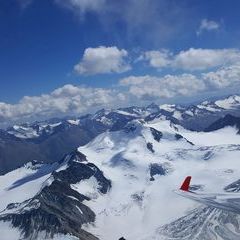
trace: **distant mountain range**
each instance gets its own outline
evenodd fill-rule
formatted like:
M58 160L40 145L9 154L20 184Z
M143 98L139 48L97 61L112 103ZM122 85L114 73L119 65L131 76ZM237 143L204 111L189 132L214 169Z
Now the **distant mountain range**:
M56 133L67 129L74 125L83 128L87 128L97 134L103 130L108 129L112 131L120 129L128 122L134 119L143 119L147 121L152 120L156 118L163 117L185 126L188 130L193 126L193 130L202 130L208 126L211 123L220 116L225 116L227 113L240 116L239 109L240 111L240 96L235 95L214 101L205 101L199 104L187 106L168 104L160 105L152 104L146 107L136 107L136 106L125 108L115 109L117 110L111 109L108 110L104 109L100 110L94 114L89 114L78 118L68 119L53 119L41 122L36 122L32 124L27 123L19 125L15 125L7 129L7 133L11 134L18 138L25 139L31 139L32 141L39 142L43 141L48 137ZM192 121L197 121L203 118L208 118L198 126L194 123L191 127L186 125Z
M94 114L86 115L78 118L60 119L53 119L40 122L26 123L12 126L5 130L0 130L0 175L14 169L29 161L36 160L46 163L54 162L59 160L66 154L74 150L79 146L87 143L99 134L105 131L116 131L122 128L129 122L137 119L141 119L147 122L162 119L170 120L172 123L180 125L187 129L196 130L198 131L207 129L214 122L228 114L235 116L240 116L240 97L235 95L224 99L220 99L212 102L206 101L200 104L187 106L173 105L160 105L152 104L146 107L132 107L108 110L104 109L100 110Z

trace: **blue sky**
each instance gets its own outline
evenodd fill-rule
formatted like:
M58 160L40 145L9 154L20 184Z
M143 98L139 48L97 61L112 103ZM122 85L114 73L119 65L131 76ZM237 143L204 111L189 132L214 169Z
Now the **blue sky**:
M197 95L205 97L206 93L218 95L231 93L239 85L238 78L240 74L239 31L239 16L240 2L235 0L182 0L80 0L0 0L0 9L0 122L9 118L19 119L38 116L47 112L49 116L68 113L79 114L97 105L99 107L113 101L112 96L119 96L118 102L127 105L135 102L156 101L173 101L173 99L190 99ZM56 89L59 93L59 102L63 101L64 109L51 102ZM81 100L75 99L74 90L77 95L81 94ZM49 102L42 98L42 94L46 95ZM32 106L25 112L26 105ZM83 91L92 92L89 95ZM94 103L93 98L98 99ZM77 107L78 103L82 108Z

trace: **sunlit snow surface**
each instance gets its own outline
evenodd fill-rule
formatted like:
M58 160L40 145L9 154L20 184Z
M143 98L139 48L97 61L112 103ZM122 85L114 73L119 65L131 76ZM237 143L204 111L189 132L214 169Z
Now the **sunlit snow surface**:
M18 229L14 228L13 228L11 224L7 222L0 222L0 226L1 234L0 239L3 240L18 240L23 239L21 235L21 233ZM57 234L52 238L46 238L46 234L47 233L43 232L39 234L38 239L39 240L78 240L78 238L74 237L69 235Z
M33 197L45 186L51 183L51 178L50 176L53 171L59 171L67 168L64 162L61 164L57 163L51 164L42 164L32 165L32 163L29 163L20 168L17 169L4 175L0 176L0 212L6 208L8 204L13 203L20 203Z
M127 239L146 239L150 238L159 226L169 223L182 216L199 205L187 199L184 199L176 195L173 190L178 188L183 179L188 175L193 176L193 184L199 185L203 186L203 191L208 192L222 192L224 187L239 178L240 174L240 136L235 134L238 131L233 128L226 128L215 132L209 133L191 132L179 127L170 126L168 121L158 121L142 125L138 124L136 130L132 132L118 131L120 132L108 132L100 135L88 145L79 148L79 151L85 154L89 160L98 166L104 173L106 177L112 180L112 188L107 196L101 196L85 204L92 208L97 215L96 223L91 226L86 226L86 229L104 240L113 239L117 239L123 235ZM151 163L156 163L169 166L169 170L167 174L163 176L155 176L155 181L150 181L150 177L149 168ZM162 132L163 136L159 143L154 140L150 130L150 127ZM192 145L184 139L176 140L175 135L177 133L196 145ZM145 145L150 141L153 145L154 153L148 150ZM160 235L158 239L162 239Z
M103 240L118 239L123 236L128 240L164 239L159 228L184 216L197 207L202 205L176 195L173 190L178 189L180 184L187 175L193 176L192 185L201 186L201 192L222 192L225 186L239 179L240 173L240 135L236 134L237 130L231 127L208 133L188 131L179 126L175 126L164 120L157 120L147 123L139 121L134 121L121 131L111 132L106 132L98 136L87 145L77 149L86 155L88 161L93 163L101 169L106 177L112 181L112 189L106 194L101 194L98 190L98 183L94 177L70 186L93 200L83 202L96 213L96 220L94 224L85 225L84 229ZM41 190L44 184L49 184L50 172L54 170L61 171L66 167L63 163L61 166L53 165L44 165L41 170L24 167L0 177L0 209L3 210L10 202L21 202L32 197ZM151 164L157 164L166 170L163 175L154 175L154 181L150 181L151 177L150 172ZM159 142L154 138L151 128L163 133ZM0 229L6 232L10 231L11 227L1 222ZM15 230L12 230L13 237L19 233ZM17 239L12 237L5 240ZM61 239L60 235L55 239Z
M224 128L216 131L210 132L195 132L183 129L180 130L181 134L185 137L190 141L197 145L204 146L214 146L228 144L240 144L240 135L237 135L238 130L232 127L226 127Z

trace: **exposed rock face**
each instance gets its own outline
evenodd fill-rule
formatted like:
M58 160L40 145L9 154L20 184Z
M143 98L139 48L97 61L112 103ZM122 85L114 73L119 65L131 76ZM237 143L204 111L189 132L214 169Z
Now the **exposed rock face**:
M21 230L24 239L38 239L39 233L44 232L46 233L46 237L52 237L56 234L70 234L77 237L82 240L96 240L98 238L80 228L84 223L90 223L95 221L95 213L83 202L92 200L88 197L71 188L71 184L75 184L87 179L94 177L98 183L99 188L98 191L105 195L111 187L111 183L110 180L106 179L103 174L94 164L87 162L86 158L82 153L75 152L66 157L67 161L66 169L57 172L53 172L51 177L52 181L49 185L47 185L33 198L21 203L17 203L9 204L7 208L1 213L0 218L1 221L10 221L14 227L18 228Z
M177 140L185 139L189 144L194 145L193 143L185 138L181 135L179 134L175 134L176 141Z
M154 140L157 140L155 141L160 142L161 139L163 135L161 132L153 128L150 128L152 134L154 138Z
M150 152L154 153L156 151L154 151L152 143L148 142L147 144L147 148Z

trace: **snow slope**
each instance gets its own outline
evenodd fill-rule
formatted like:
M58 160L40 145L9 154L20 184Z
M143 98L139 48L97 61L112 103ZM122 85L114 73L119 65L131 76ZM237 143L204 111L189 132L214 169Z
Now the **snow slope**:
M227 129L229 140L227 146L224 137L218 138L218 142L210 146L216 136L222 136L223 132L220 131L213 133L211 140L207 134L199 141L201 146L192 145L184 139L176 140L176 134L182 133L175 127L170 125L168 121L142 124L135 122L135 130L128 132L124 131L114 132L108 132L100 135L93 141L87 145L78 149L87 156L89 160L98 166L112 182L112 189L107 197L99 196L87 204L97 215L96 223L92 226L86 226L86 229L104 240L111 239L117 239L123 236L127 239L143 239L160 226L168 223L182 216L198 205L190 201L177 196L172 190L177 189L186 175L193 175L194 183L204 186L204 191L217 191L221 192L225 186L238 178L240 173L239 151L240 146L235 144L239 142L240 137L235 135L235 129ZM150 172L151 164L157 164L166 169L165 174L155 176L155 181L150 181ZM162 132L163 136L159 142L154 139L150 131L150 127ZM146 147L148 142L152 143L154 152L149 151ZM190 137L190 132L181 130L186 133L184 137ZM197 140L193 137L187 140ZM196 136L199 133L191 133ZM204 140L207 144L204 147ZM158 239L162 239L160 235Z
M41 166L40 164L36 167L33 168L31 162L22 167L15 170L4 175L0 176L0 187L1 185L0 192L0 211L3 211L7 206L9 204L14 200L14 202L22 202L36 195L41 188L43 183L48 179L52 171L54 170L55 166L49 165L45 165Z
M227 127L211 132L200 132L190 131L179 127L179 132L190 141L197 145L202 146L214 146L228 144L240 144L240 137L237 133L239 130L233 127Z

